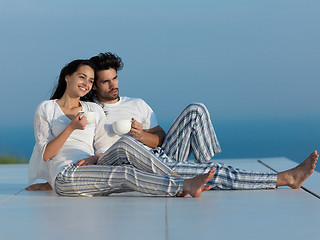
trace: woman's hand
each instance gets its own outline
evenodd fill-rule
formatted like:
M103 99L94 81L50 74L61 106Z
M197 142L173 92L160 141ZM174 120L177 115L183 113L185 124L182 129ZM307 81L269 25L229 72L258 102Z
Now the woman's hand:
M95 155L91 156L87 158L81 160L76 163L76 166L93 165L95 165L97 161L99 158L99 156L98 155Z
M77 129L84 130L87 123L87 120L85 116L84 117L84 113L79 112L72 120L70 123L70 127L71 125L72 129L76 130Z
M69 125L55 138L47 144L45 151L43 155L43 160L46 161L50 159L56 155L60 150L69 137L73 132L73 131L77 129L84 130L87 123L87 120L85 116L81 116L84 114L82 113L78 113L71 121Z

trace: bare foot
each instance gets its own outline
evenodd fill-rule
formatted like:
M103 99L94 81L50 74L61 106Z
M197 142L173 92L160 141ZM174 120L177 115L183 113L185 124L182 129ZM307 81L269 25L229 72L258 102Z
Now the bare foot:
M31 185L25 188L25 190L31 191L46 190L52 190L52 189L51 185L47 182L48 183L40 183Z
M303 182L312 174L316 166L316 162L317 162L319 156L315 150L307 159L296 167L292 169L282 172L278 174L277 182L277 186L288 186L294 189L297 189L301 187Z
M180 197L183 197L189 194L193 197L200 197L203 191L206 191L212 188L212 186L206 185L205 185L208 181L212 179L215 171L217 170L213 167L208 173L197 176L191 179L186 179L184 182L182 195L181 193Z

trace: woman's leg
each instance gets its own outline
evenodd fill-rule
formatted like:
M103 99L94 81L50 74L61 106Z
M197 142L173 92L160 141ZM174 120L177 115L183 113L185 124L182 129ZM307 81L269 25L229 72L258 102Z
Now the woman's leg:
M98 160L97 165L104 165L115 166L130 165L144 172L157 174L163 176L177 176L171 168L166 165L154 154L145 148L144 145L139 142L133 138L128 136L125 136L120 139L107 150ZM47 183L41 183L39 184L34 184L24 188L31 191L36 190L52 190L51 186Z
M213 168L207 173L188 180L184 180L180 178L159 176L157 175L143 172L129 165L125 166L100 166L96 165L84 166L78 166L70 165L63 170L57 177L55 183L55 190L59 195L68 196L83 196L106 195L113 193L132 191L138 191L144 193L157 195L182 196L189 194L195 197L199 197L203 191L208 190L212 187L205 185L213 176L214 170Z
M189 163L167 163L171 168L184 178L190 178L196 175L202 174L210 170L214 166L217 170L210 181L208 183L212 185L214 189L220 189L224 190L235 189L263 189L274 188L277 186L288 186L295 189L300 188L302 184L314 171L319 156L315 150L308 158L296 167L276 174L248 172L230 167L220 163L216 163L212 162L199 164ZM27 189L33 186L34 187L40 184L36 184L25 189L29 190L39 190L39 188L33 189Z
M174 122L167 134L161 148L168 157L178 162L187 162L191 150L194 156L196 162L200 163L209 161L214 155L221 152L221 149L218 141L210 118L210 114L204 104L198 103L193 103L186 107Z
M48 182L44 183L38 183L30 185L29 186L25 188L25 190L32 191L46 191L53 190L51 186Z
M159 175L166 176L171 176L174 171L166 165L154 154L145 148L143 144L133 138L134 137L125 136L120 139L107 150L98 160L97 165L105 165L116 166L129 164L142 171Z

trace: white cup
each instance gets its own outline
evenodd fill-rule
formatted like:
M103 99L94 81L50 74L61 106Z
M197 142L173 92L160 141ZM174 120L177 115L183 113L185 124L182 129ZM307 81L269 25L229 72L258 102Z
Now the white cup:
M84 113L85 116L87 120L87 123L90 124L94 122L95 120L95 112L92 111L88 111Z
M87 120L87 124L90 124L94 122L95 120L95 112L91 111L85 111L87 112L82 111L78 111L81 113L85 113L80 117L81 120L82 116L85 116Z
M128 133L131 129L131 121L132 123L131 119L127 119L125 120L120 120L113 123L112 122L112 127L114 131L117 135L122 135Z

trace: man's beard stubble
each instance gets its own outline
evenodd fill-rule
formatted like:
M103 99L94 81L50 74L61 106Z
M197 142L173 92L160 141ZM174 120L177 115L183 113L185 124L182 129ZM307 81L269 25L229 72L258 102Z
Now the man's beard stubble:
M117 88L113 88L115 89L111 89L108 93L108 100L115 100L120 98L119 95L119 89ZM117 90L117 94L113 96L111 96L111 92L115 90Z

